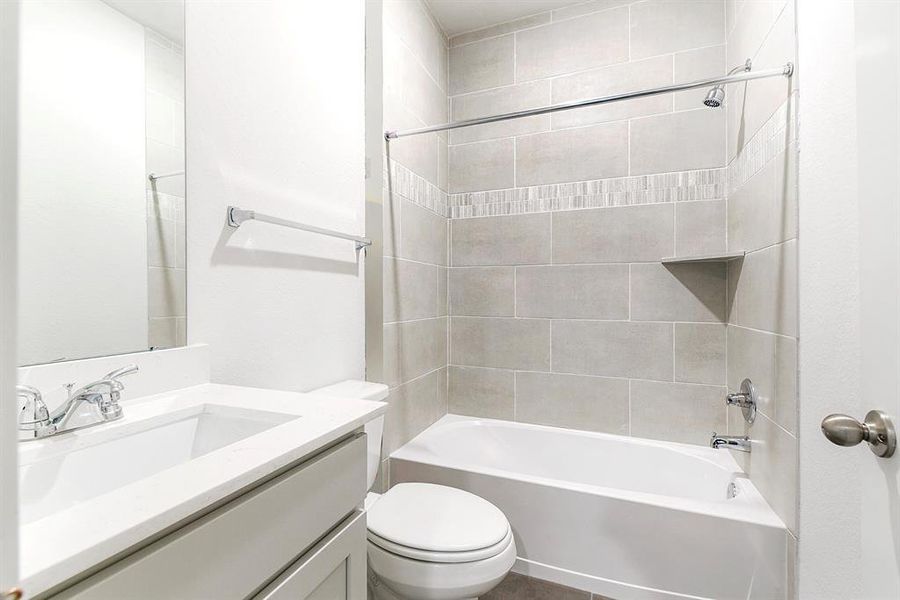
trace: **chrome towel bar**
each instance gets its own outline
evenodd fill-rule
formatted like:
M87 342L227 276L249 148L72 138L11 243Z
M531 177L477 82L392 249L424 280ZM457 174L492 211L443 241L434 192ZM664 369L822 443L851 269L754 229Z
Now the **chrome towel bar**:
M177 176L186 174L184 170L180 170L178 171L174 171L172 172L159 174L152 172L148 175L148 179L154 182L157 180L170 177Z
M357 251L371 245L372 241L368 238L313 226L272 216L233 206L228 206L226 212L226 221L228 226L237 228L250 219L290 228L353 241Z

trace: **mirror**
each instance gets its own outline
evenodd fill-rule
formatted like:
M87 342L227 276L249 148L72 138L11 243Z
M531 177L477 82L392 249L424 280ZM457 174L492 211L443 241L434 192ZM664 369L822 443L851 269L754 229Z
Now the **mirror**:
M26 365L184 345L186 340L185 275L184 0L30 0L21 4L22 36L20 114L20 198L18 222L19 296L18 364Z

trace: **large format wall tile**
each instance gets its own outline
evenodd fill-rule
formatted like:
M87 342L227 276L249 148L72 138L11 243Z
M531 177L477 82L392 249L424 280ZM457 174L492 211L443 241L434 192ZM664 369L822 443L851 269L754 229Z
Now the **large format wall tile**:
M477 30L457 35L450 39L450 46L454 47L463 45L489 38L497 37L509 33L548 23L551 21L551 13L545 12L525 17Z
M517 421L627 435L629 427L629 385L627 380L566 374L518 372L516 376L516 392L515 417Z
M387 154L390 159L396 161L426 180L437 183L440 146L446 146L438 134L427 134L404 138L400 140L390 142L387 146ZM418 119L397 101L386 96L384 106L384 125L393 130L413 129L424 126L424 122Z
M670 204L610 208L552 213L553 221L553 263L580 263L654 261L674 254L674 207Z
M516 33L516 55L515 68L517 81L524 81L572 72L627 61L629 57L628 9L624 7L596 13L575 19L556 22Z
M730 249L740 251L752 251L796 237L798 229L798 215L796 169L796 147L793 143L786 151L779 154L737 190L731 193L728 199L728 242Z
M541 264L550 262L551 214L531 214L505 217L493 217L455 220L451 220L451 261L453 266Z
M456 96L451 99L451 114L453 122L541 107L551 103L550 81L543 80L494 89L488 91ZM450 130L450 143L457 144L550 130L551 115L540 115L501 122Z
M385 25L406 44L436 82L446 91L447 79L448 52L445 38L426 11L424 5L419 2L404 0L385 0L383 12Z
M437 315L437 266L403 260L384 258L383 282L384 294L384 319L385 323L433 317Z
M755 81L749 84L740 83L727 86L726 92L731 97L740 98L740 102L726 103L728 122L728 158L732 158L760 129L780 106L784 104L798 87L799 75L795 72L792 78L776 77ZM729 64L740 64L747 58L752 58L754 68L778 68L789 62L796 64L796 28L793 1L783 9L774 7L779 14L759 49L737 49L738 41L729 39L727 54ZM746 4L765 4L761 1ZM741 19L744 22L744 15L742 10Z
M632 436L695 444L708 444L712 432L724 432L726 429L724 396L725 390L724 386L714 386L646 381L631 381L631 394Z
M606 319L627 319L629 314L629 274L627 265L555 265L551 266L517 267L515 279L515 305L517 316L531 317Z
M725 159L723 143L725 132L725 117L722 111L701 107L696 110L685 111L641 118L631 121L630 153L631 159L631 175L679 171L683 170L722 167Z
M725 43L725 15L724 3L719 0L651 0L631 5L631 51L632 59L680 51L692 48L721 44Z
M552 101L556 104L612 95L671 84L673 80L672 57L662 56L641 61L618 64L603 68L552 79ZM554 113L551 118L554 129L580 126L672 111L672 96L667 94Z
M726 318L726 273L724 263L712 263L664 265L656 263L631 265L631 316L632 320L663 321L724 322Z
M739 409L729 413L729 430L732 434L747 435L751 438L751 453L742 457L745 462L744 467L754 484L792 533L797 533L797 522L796 507L798 484L797 478L798 462L798 439L780 427L763 414L758 415L752 426L748 426L743 420Z
M487 368L450 366L449 371L449 411L454 414L511 420L515 419L515 372L510 370Z
M448 265L448 226L446 218L420 206L404 200L401 204L401 228L400 257L433 264Z
M405 44L396 37L388 35L384 39L384 63L389 66L384 73L384 89L386 96L397 100L426 125L432 125L447 122L448 110L445 91L441 86L428 72Z
M447 362L448 318L434 318L400 323L386 324L383 331L384 341L384 369L385 383L393 387L445 366Z
M514 146L514 139L508 138L454 146L449 148L449 191L453 193L491 189L499 189L513 187L515 183Z
M451 314L461 316L515 316L515 267L455 267L450 270L450 306Z
M550 321L541 319L486 318L467 317L451 317L451 364L465 366L477 366L546 371L550 370Z
M527 135L516 138L516 185L525 186L623 176L628 172L627 147L628 125L624 121L587 127Z
M745 378L751 378L759 395L761 411L790 433L796 431L797 407L797 343L795 339L732 325L727 328L728 362L728 388L734 391L739 391L741 381Z
M445 376L446 369L441 369L392 389L387 400L389 405L384 428L384 454L388 455L407 442L447 413L446 399L441 389Z
M706 201L680 202L676 204L676 247L675 256L694 256L711 255L726 251L726 202L722 200Z
M747 254L743 261L734 261L729 264L728 282L729 288L730 315L729 322L743 326L795 337L797 333L797 246L796 239Z
M462 46L450 48L449 88L452 95L512 84L515 80L514 36L512 34L489 39Z
M723 385L726 380L726 326L721 324L676 323L674 327L674 379L679 382Z
M671 323L650 323L599 321L555 320L552 329L552 368L553 372L621 377L630 377L671 381L673 377L673 329Z

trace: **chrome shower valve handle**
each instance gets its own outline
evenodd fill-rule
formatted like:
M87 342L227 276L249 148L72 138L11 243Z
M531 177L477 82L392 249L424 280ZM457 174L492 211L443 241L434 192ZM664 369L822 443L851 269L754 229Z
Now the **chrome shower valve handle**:
M749 378L742 380L740 392L727 395L725 401L728 406L737 406L741 408L745 420L748 424L752 424L755 420L758 406L758 395L755 387Z

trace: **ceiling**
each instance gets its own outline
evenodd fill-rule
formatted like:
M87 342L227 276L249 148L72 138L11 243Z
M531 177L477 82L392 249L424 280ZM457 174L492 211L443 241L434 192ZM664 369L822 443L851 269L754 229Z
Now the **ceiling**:
M444 31L449 37L553 9L581 3L585 0L425 0L431 11Z
M184 0L104 0L104 2L133 20L160 33L171 40L184 45Z

